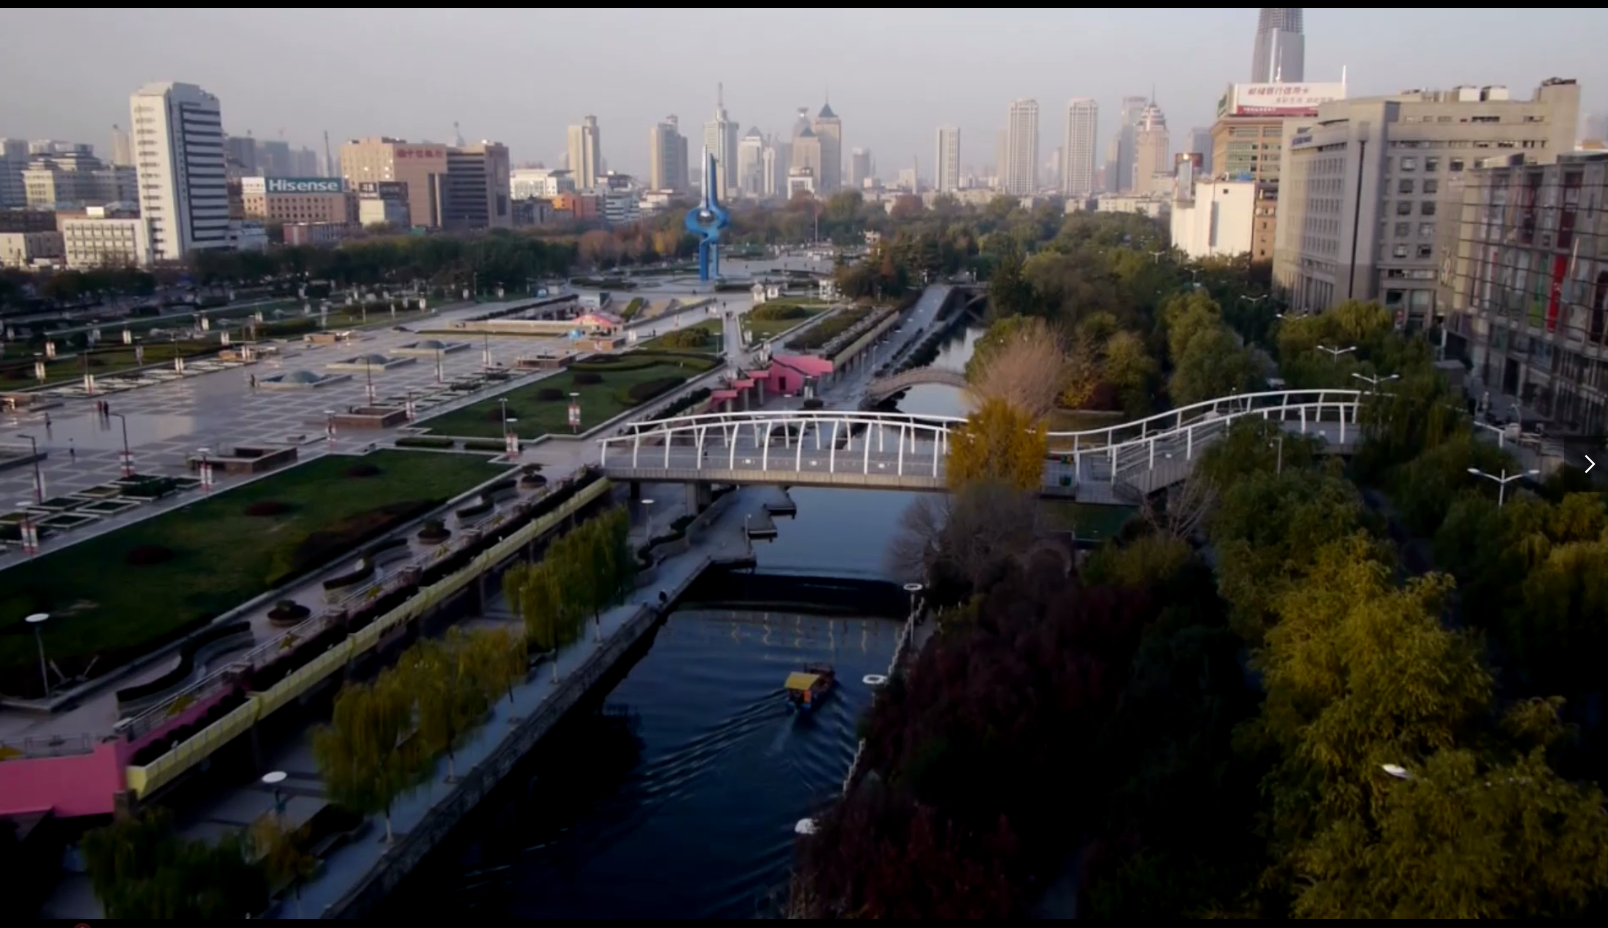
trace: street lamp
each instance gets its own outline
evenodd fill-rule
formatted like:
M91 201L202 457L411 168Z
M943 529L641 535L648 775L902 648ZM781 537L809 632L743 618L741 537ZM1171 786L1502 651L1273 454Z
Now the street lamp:
M577 434L581 423L581 407L579 403L580 392L569 392L570 403L568 410L568 414L569 424L572 430L572 434Z
M439 347L436 350L436 366L435 370L436 380L438 384L444 382L443 361L443 348Z
M285 812L285 797L280 785L287 779L287 772L277 770L262 774L261 782L272 789L276 817L282 820Z
M126 415L120 413L107 415L120 419L123 447L121 465L122 475L125 479L133 477L135 472L128 437Z
M502 433L506 439L508 432L507 398L503 397L499 399L501 413Z
M1339 356L1352 352L1356 350L1355 346L1344 348L1335 348L1319 344L1315 346L1317 350L1323 351L1330 354L1332 360L1337 361Z
M202 488L204 492L210 493L213 485L212 470L208 457L210 453L210 448L203 447L198 449L200 460L198 471L201 481Z
M505 418L504 423L504 433L507 452L511 457L518 457L520 453L520 446L516 428L511 428L518 423L518 418Z
M644 510L645 518L645 544L652 543L652 510L655 500L650 498L644 498L639 501Z
M51 617L46 613L36 613L26 617L24 622L33 628L35 634L39 657L41 677L44 688L45 698L49 697L51 688L47 668L47 664L42 639L42 626Z
M366 395L368 405L373 406L375 402L375 392L372 380L372 359L370 355L364 355L366 382Z
M1499 508L1505 503L1505 488L1508 483L1540 474L1540 470L1532 469L1509 475L1504 468L1501 472L1501 476L1493 475L1471 466L1467 471L1471 474L1493 480L1499 485Z
M1413 778L1411 773L1405 767L1395 764L1382 764L1381 768L1383 772L1392 777L1399 780L1409 780Z
M1400 375L1396 374L1384 376L1375 376L1363 374L1359 372L1352 372L1351 376L1355 378L1371 384L1376 392L1380 384L1399 379Z
M31 443L32 466L34 479L34 503L42 503L44 496L44 484L39 465L39 456L37 439L30 435L18 435Z
M1283 447L1285 436L1282 432L1274 442L1270 442L1270 447L1275 445L1277 450L1276 465L1276 475L1281 475L1282 471Z
M489 345L489 331L483 331L483 354L482 358L483 372L489 372L491 365L491 355Z
M329 448L333 448L336 434L334 421L335 411L331 409L325 409L324 413L326 417L326 437Z
M910 607L909 614L914 617L916 610L916 603L917 595L924 589L924 585L918 582L909 582L903 585L903 589L909 594L910 600Z

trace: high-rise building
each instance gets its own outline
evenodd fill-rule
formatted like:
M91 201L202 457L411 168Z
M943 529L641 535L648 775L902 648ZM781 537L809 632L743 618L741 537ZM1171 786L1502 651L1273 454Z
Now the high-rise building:
M1153 100L1145 109L1135 130L1134 155L1134 192L1141 195L1156 195L1170 192L1172 171L1170 136L1163 113Z
M1210 128L1196 127L1188 131L1185 149L1186 153L1195 153L1201 156L1199 167L1198 176L1203 177L1211 177L1213 169L1212 151L1213 147L1212 133Z
M418 228L434 228L443 225L448 154L446 145L428 142L414 143L387 137L348 141L340 149L340 169L349 190L362 190L364 184L395 182L406 184L410 224Z
M836 191L842 184L842 122L827 102L813 121L811 127L820 143L821 153L821 167L817 174L818 182L818 192L829 194Z
M1490 394L1490 409L1505 414L1519 402L1525 415L1549 419L1548 435L1602 435L1608 428L1608 383L1601 374L1602 359L1608 348L1608 152L1559 152L1552 163L1535 163L1534 155L1508 153L1466 164L1461 195L1447 205L1437 300L1446 322L1442 332L1447 357L1467 362L1471 396Z
M858 190L863 188L868 180L873 177L873 162L871 150L863 148L854 148L850 156L850 164L849 181L852 188Z
M1069 101L1067 109L1065 137L1062 149L1064 159L1061 172L1061 191L1069 196L1086 197L1096 192L1095 174L1098 120L1098 104L1093 98L1081 97Z
M662 122L655 125L650 131L650 186L653 190L685 193L688 189L688 147L686 137L680 133L678 117L670 115Z
M262 175L268 177L282 177L305 176L296 174L292 153L288 142L280 140L256 140L256 164Z
M1313 121L1286 120L1277 214L1274 282L1297 311L1322 311L1344 300L1381 300L1406 326L1427 325L1436 317L1436 282L1442 257L1437 251L1443 215L1455 214L1464 176L1478 158L1509 148L1546 162L1574 149L1581 88L1572 80L1551 79L1541 84L1529 100L1513 100L1504 87L1462 87L1447 91L1421 91L1323 103Z
M765 139L762 133L755 127L751 127L739 141L736 164L736 188L740 196L750 199L757 199L765 195L764 162Z
M1608 141L1608 113L1596 113L1587 116L1584 121L1585 127L1584 139L1600 142Z
M154 83L132 94L130 103L141 217L149 223L152 255L156 261L181 260L193 251L229 247L230 222L220 101L192 83Z
M1120 111L1118 132L1112 143L1108 154L1105 187L1109 193L1134 191L1135 139L1138 123L1149 103L1149 97L1129 96L1122 98Z
M960 150L961 137L959 127L946 126L938 128L934 180L934 188L941 193L953 192L959 190L961 173Z
M1037 173L1039 141L1038 103L1031 99L1022 99L1011 102L1008 115L1004 178L1004 192L1014 195L1027 195L1036 192L1038 185Z
M132 144L130 134L113 124L111 136L110 165L118 167L130 167L134 165Z
M762 196L769 198L779 196L786 188L787 161L774 138L769 138L762 150Z
M716 187L720 200L729 202L735 198L737 190L737 174L736 169L739 125L730 120L723 104L723 85L717 85L717 106L713 120L705 124L704 139L704 148L715 156Z
M568 130L568 161L577 189L581 191L589 191L597 185L602 174L600 133L596 116L587 115L582 124L570 126Z
M115 203L134 204L138 199L136 170L132 167L106 165L87 150L91 147L86 145L79 151L33 154L23 176L27 205L31 208L52 209L79 209L90 206L102 206Z
M20 209L26 205L26 190L22 172L27 169L30 155L28 141L20 139L0 138L0 209L16 208Z
M807 123L792 141L789 177L807 175L810 179L810 192L819 192L822 170L823 148L821 140ZM786 187L791 191L794 187L789 180Z
M1299 83L1304 81L1304 41L1302 8L1261 8L1254 45L1251 83Z
M1006 185L1006 175L1008 158L1009 138L1009 131L1005 129L996 130L996 158L993 174L995 187L1003 191Z
M441 225L447 229L464 231L491 228L508 228L512 226L509 151L502 143L483 141L473 145L449 147L446 151L446 172Z

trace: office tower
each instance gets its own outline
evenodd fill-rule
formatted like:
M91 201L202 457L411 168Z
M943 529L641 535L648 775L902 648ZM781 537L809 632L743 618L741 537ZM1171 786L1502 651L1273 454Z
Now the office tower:
M704 148L715 157L715 180L718 200L729 203L736 195L736 170L739 124L730 120L723 104L723 85L717 84L717 106L713 120L705 124Z
M1009 107L1003 176L1005 193L1016 195L1028 195L1037 191L1037 178L1039 138L1038 123L1038 105L1034 99L1015 100Z
M1093 98L1079 97L1069 101L1067 109L1065 137L1062 149L1064 159L1061 172L1061 190L1068 196L1086 197L1095 193L1095 171L1097 142L1098 104Z
M1209 127L1205 128L1197 127L1189 130L1187 138L1185 152L1194 153L1201 155L1197 177L1213 177L1213 165L1212 152L1213 146L1212 131Z
M225 136L224 147L227 175L232 179L250 176L269 176L258 168L256 140L248 136Z
M110 165L118 167L130 167L134 164L131 138L128 132L124 131L114 124L112 128L110 155Z
M1253 52L1253 65L1251 79L1253 83L1299 83L1304 81L1303 8L1261 8Z
M849 184L852 189L861 190L873 175L872 160L872 155L869 149L861 148L856 148L851 151L850 159Z
M483 141L477 144L451 147L446 150L446 171L442 209L442 227L451 230L464 231L491 228L507 228L512 226L509 151L502 143Z
M74 209L118 203L133 204L138 200L137 177L134 168L127 166L107 166L89 152L91 146L85 145L74 151L61 151L33 154L23 175L27 207L49 209Z
M821 151L821 167L817 174L820 192L829 194L837 190L842 184L842 130L841 121L827 102L813 121L811 127L819 140Z
M739 194L745 198L756 199L764 195L765 182L764 177L764 162L765 138L757 128L751 127L739 141L736 165L736 186Z
M600 133L596 116L587 115L580 125L570 126L568 130L568 163L578 191L589 191L596 186L602 173Z
M0 208L23 208L26 204L25 184L22 175L28 166L29 156L29 146L26 140L0 138Z
M1584 138L1588 140L1601 141L1608 141L1608 114L1602 113L1596 113L1586 116L1585 121L1585 131Z
M340 169L349 190L362 190L364 184L391 182L406 184L411 226L418 228L440 227L443 221L448 155L446 146L430 142L414 143L387 137L348 141L340 149Z
M960 161L960 128L946 125L937 129L937 146L934 167L933 188L940 193L953 192L960 189L961 166Z
M181 260L194 250L223 248L229 245L229 209L220 100L192 83L154 83L132 94L130 102L141 218L149 222L152 257L158 261Z
M311 178L320 176L320 157L314 150L305 147L290 151L290 162L291 176L299 178Z
M662 122L655 125L650 131L650 187L654 190L686 193L688 189L687 139L679 131L678 116L670 115Z
M818 192L822 173L823 147L820 139L809 125L805 125L792 141L789 169L789 176L806 172L812 179L811 186L813 191Z
M1141 195L1152 195L1170 192L1170 181L1172 164L1169 133L1163 113L1153 101L1144 110L1135 131L1134 154L1134 191Z
M1315 120L1286 120L1277 208L1274 280L1295 309L1321 311L1347 299L1380 300L1407 326L1427 324L1448 307L1436 308L1436 284L1443 265L1438 247L1444 216L1455 217L1465 174L1485 158L1520 154L1542 163L1573 151L1581 90L1574 80L1551 79L1541 84L1529 100L1513 100L1505 87L1461 87L1446 91L1421 91L1323 103ZM1527 213L1519 225L1543 226L1556 222L1553 203L1533 198L1541 192L1502 187L1501 195L1514 197L1507 209ZM1547 307L1545 287L1531 306ZM1539 242L1548 234L1537 228Z

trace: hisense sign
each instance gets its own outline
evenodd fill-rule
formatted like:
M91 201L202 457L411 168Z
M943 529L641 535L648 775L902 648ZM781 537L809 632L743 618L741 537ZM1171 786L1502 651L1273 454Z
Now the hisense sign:
M265 182L265 192L269 194L338 194L344 192L344 180L337 178L332 179L322 178L268 178Z

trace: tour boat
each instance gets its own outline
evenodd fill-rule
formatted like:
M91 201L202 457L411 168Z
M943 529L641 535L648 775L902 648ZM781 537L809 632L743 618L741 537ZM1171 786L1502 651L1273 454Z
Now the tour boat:
M784 684L790 707L801 712L810 712L822 701L835 685L835 672L829 664L810 664L804 670L790 673Z

